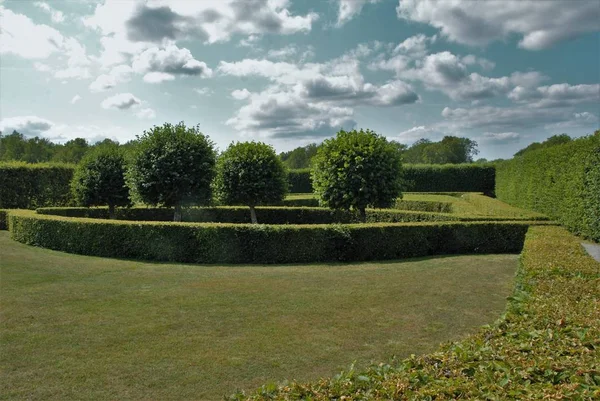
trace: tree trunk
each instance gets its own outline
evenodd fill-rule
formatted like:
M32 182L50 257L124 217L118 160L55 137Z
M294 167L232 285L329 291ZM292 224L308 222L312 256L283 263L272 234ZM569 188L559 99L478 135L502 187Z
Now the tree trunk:
M114 220L115 219L116 219L115 205L113 204L109 204L108 207L109 214L109 218Z
M364 207L361 207L360 209L359 207L360 219L362 223L366 223L366 211Z
M174 221L177 222L181 222L182 218L182 208L180 204L176 204L174 210Z
M252 224L256 224L258 223L255 210L255 206L252 205L248 207L250 208L251 220Z

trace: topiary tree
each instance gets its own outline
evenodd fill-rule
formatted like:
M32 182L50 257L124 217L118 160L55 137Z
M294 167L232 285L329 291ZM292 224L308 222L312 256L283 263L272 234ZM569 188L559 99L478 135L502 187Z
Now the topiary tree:
M174 207L174 221L181 221L181 211L183 205L192 204L208 204L211 199L211 183L215 173L216 153L212 141L200 132L198 127L186 127L182 121L176 125L166 123L162 126L155 126L138 138L132 156L129 178L137 199L149 204Z
M115 219L115 206L130 206L129 191L125 178L126 166L124 155L121 149L114 145L105 145L96 148L84 156L75 169L71 183L72 192L77 203L84 206L99 206L108 205L110 218Z
M222 203L232 205L249 205L252 223L257 224L255 206L262 204L271 204L281 202L284 198L288 189L287 175L283 163L270 145L258 142L240 142L230 145L226 151L219 157L217 164L217 173L214 185L216 196Z
M372 131L362 130L348 132L341 130L336 137L324 141L315 158L311 172L314 190L321 203L334 209L359 210L362 222L366 221L366 207L384 208L392 206L396 198L401 197L401 155L396 146Z

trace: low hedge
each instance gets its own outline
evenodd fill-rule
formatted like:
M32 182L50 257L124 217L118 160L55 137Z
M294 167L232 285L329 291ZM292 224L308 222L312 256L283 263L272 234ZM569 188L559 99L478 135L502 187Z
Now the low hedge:
M495 186L495 167L490 165L472 164L421 165L408 165L403 165L403 174L406 185L405 191L410 192L481 192L489 195L493 194ZM313 192L309 168L289 171L290 193L302 193Z
M525 222L470 222L384 223L336 225L265 225L210 223L137 222L55 216L20 210L9 212L11 237L19 242L69 252L88 255L166 261L205 263L295 263L337 261L381 260L440 254L498 253L514 253L520 251L529 224Z
M74 169L74 165L64 164L30 164L19 162L11 162L7 163L0 163L0 208L13 208L34 209L38 207L67 205L71 202L70 183Z
M397 200L395 206L396 209L405 210L422 211L442 213L452 213L452 204L449 202L427 201L405 200Z
M315 224L356 223L360 222L358 214L349 211L333 210L325 208L285 207L257 207L256 212L259 223L264 224ZM250 223L250 215L248 207L224 206L217 207L196 207L184 209L182 215L182 222L215 223L233 223L237 224ZM406 211L391 209L372 209L367 211L367 222L386 222L390 223L401 222L412 222L457 220L458 218L452 215L426 212ZM121 208L116 211L117 219L122 220L145 221L172 221L174 212L172 208ZM41 214L71 217L100 218L108 219L108 209L104 207L98 208L43 208L37 209L37 213Z
M600 400L600 265L583 251L579 239L558 227L532 227L527 234L518 272L514 294L510 297L506 312L498 321L461 341L444 344L439 352L373 366L363 371L348 370L329 379L325 378L308 383L291 382L278 385L267 385L251 393L237 392L229 400L315 400L454 400L458 399L491 400L511 399L522 400Z
M574 233L600 243L600 130L595 135L580 138L567 143L548 148L531 151L521 156L497 164L497 173L496 194L500 200L516 206L541 212L558 221Z
M8 210L6 210L0 209L0 230L8 230Z

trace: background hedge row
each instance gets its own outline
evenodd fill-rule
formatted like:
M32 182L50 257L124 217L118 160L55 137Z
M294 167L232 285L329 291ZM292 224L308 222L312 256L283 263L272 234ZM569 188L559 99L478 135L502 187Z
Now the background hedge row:
M600 242L600 135L596 134L549 148L536 150L497 164L496 194L499 199L510 204L544 213L562 224L575 234Z
M18 162L0 163L0 208L16 208L33 209L38 207L68 205L71 199L70 190L70 183L74 169L73 165L63 164L29 164Z
M520 251L528 224L523 222L482 222L460 223L455 222L378 224L322 225L282 225L214 224L159 222L140 222L74 218L36 214L32 211L10 211L9 220L12 239L26 244L85 255L167 261L202 263L300 263L311 262L381 260L441 254L500 253L514 253Z
M410 192L482 192L486 194L493 194L495 183L495 168L489 165L471 164L449 164L447 165L403 165L403 172L405 183L405 191ZM305 193L312 192L312 186L309 168L300 170L291 170L290 175L290 193Z
M361 222L358 214L350 211L323 208L282 207L257 207L256 212L259 223L264 224L333 224L337 223L344 224ZM250 223L250 213L247 207L223 206L221 207L197 207L184 209L182 215L182 222L215 223L226 223L239 224ZM369 209L367 213L367 222L385 222L389 223L406 222L442 221L457 220L457 217L453 215L428 212L408 211L389 209ZM116 219L132 221L173 221L174 210L170 208L123 208L116 211ZM107 208L41 208L36 211L40 214L70 217L96 218L105 219L109 217Z

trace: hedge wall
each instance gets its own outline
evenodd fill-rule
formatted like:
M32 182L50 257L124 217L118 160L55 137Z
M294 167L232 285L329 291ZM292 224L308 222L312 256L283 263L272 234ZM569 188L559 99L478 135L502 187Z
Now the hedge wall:
M70 184L74 167L66 164L30 164L18 162L0 163L0 208L14 208L33 209L38 207L68 205L70 201Z
M549 148L529 152L521 156L497 164L496 194L499 199L513 205L541 212L557 220L575 234L600 242L600 132L599 134L578 139L568 143Z
M287 207L257 207L256 212L259 223L264 224L315 224L354 223L360 222L359 216L353 212L323 208ZM250 223L250 213L247 207L220 206L222 207L201 207L187 208L183 210L182 222L215 223L228 223L239 224ZM457 217L446 214L388 209L368 209L367 214L367 222L385 222L389 223L457 220ZM174 212L172 208L119 208L116 212L116 219L136 221L172 221ZM108 208L39 208L36 213L48 215L55 215L67 217L79 217L108 219Z
M0 209L0 230L8 230L8 210L4 210Z
M292 381L279 385L269 384L249 393L239 392L227 398L232 401L285 400L454 400L458 399L489 400L600 400L600 366L599 362L600 338L600 290L598 286L600 275L600 265L584 252L578 239L562 228L554 227L532 227L527 234L516 280L516 285L505 314L496 323L484 327L477 333L459 341L445 344L438 352L376 365L362 371L351 369L333 377L307 383Z
M440 254L497 253L514 253L520 251L528 224L524 222L480 222L464 223L448 222L426 223L384 223L340 225L271 225L152 222L139 222L76 218L36 214L32 211L10 211L9 217L11 237L19 242L69 252L87 255L167 261L203 263L295 263L337 261L381 260Z
M493 194L495 183L495 166L476 164L448 164L446 165L404 165L403 169L407 192L482 192L488 194ZM312 192L312 185L309 169L290 170L290 193L303 193Z

